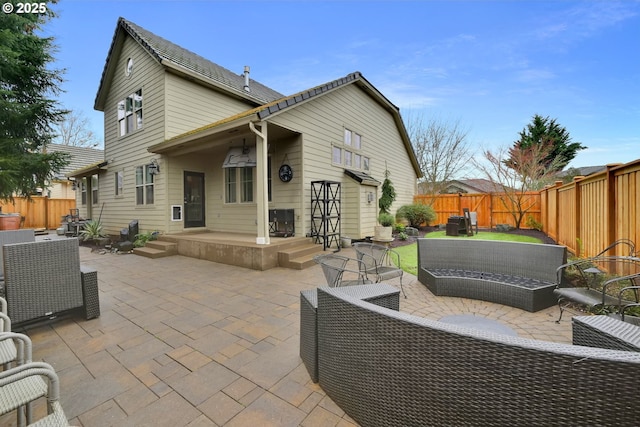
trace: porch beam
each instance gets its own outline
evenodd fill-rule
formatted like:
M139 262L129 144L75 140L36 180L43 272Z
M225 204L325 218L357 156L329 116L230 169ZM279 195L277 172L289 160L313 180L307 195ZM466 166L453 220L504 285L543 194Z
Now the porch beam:
M257 157L256 162L256 176L257 193L256 197L257 219L257 231L256 244L270 244L268 217L268 176L267 172L268 150L268 135L267 122L258 122L255 126L253 122L249 122L249 127L252 132L256 134L256 153ZM259 130L255 127L259 125Z

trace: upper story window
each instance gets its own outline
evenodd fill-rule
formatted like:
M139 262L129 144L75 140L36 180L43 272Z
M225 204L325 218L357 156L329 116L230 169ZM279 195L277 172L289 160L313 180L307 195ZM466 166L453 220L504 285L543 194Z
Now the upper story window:
M119 136L124 136L138 129L142 128L143 122L143 103L142 90L140 89L123 100L119 102L117 107L118 111Z
M342 144L334 144L332 148L332 163L335 165L339 165L348 168L357 169L366 171L370 171L370 159L362 153L362 136L359 134L349 129L345 128L344 131L344 139Z

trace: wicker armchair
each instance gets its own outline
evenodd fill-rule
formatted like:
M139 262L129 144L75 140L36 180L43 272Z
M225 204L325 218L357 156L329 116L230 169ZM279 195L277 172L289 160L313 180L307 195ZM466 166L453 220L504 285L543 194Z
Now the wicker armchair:
M375 275L378 283L386 280L398 277L400 278L400 284L403 295L407 298L402 285L403 270L400 267L400 257L399 253L385 246L371 243L361 242L352 244L357 254L357 258L361 261L367 274Z
M359 260L333 254L323 254L314 257L314 261L321 266L326 280L329 287L340 287L345 286L369 284L373 283L367 276L366 269ZM349 269L348 266L357 262L358 267Z
M18 426L24 425L24 419L23 408L27 407L26 416L26 422L31 426L55 426L68 427L69 423L59 402L59 382L57 374L51 366L43 362L32 362L4 371L0 373L0 414L5 414L16 411L18 419ZM31 412L28 405L43 398L47 400L47 416L34 422Z
M8 244L2 247L4 257L5 277L5 295L8 305L8 313L13 324L19 324L24 322L52 316L76 308L84 307L82 279L79 256L78 242L76 238L69 239Z
M32 357L32 344L30 338L24 334L14 333L11 332L11 323L10 319L7 315L7 304L5 299L0 296L0 363L5 369L9 368L12 364L20 365L25 362L30 362Z

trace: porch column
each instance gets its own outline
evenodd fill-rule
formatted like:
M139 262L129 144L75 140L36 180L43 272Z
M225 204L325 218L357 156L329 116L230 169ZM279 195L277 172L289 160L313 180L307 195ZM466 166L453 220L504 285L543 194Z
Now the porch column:
M267 169L268 155L268 139L267 122L258 122L259 131L251 121L249 125L251 129L256 135L256 152L257 156L256 163L256 183L257 189L256 193L257 221L257 233L256 244L270 244L268 217L268 173Z

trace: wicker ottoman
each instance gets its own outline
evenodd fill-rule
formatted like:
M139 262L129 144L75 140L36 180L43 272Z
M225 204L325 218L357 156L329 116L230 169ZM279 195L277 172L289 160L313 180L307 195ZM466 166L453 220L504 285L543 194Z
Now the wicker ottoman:
M572 319L573 345L577 345L610 349L640 352L640 327L617 319L606 315L596 315L592 316L574 316Z
M300 356L308 371L314 383L318 382L317 330L317 289L301 291L300 296ZM356 298L387 308L399 311L399 291L396 287L383 283L378 284L358 285L340 288L340 291L349 296Z
M81 265L80 269L81 271L82 290L83 300L83 311L84 315L87 320L99 317L100 315L100 307L98 291L98 287L97 270Z

